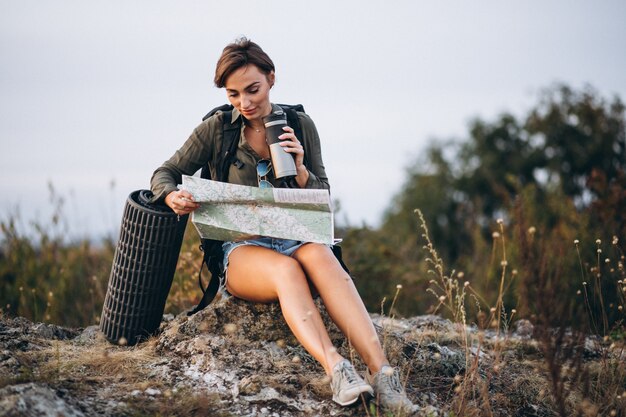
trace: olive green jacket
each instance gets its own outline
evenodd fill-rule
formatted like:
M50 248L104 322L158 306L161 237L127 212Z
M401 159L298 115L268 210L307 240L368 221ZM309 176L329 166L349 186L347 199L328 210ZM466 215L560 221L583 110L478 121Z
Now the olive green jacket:
M170 192L175 191L182 180L182 175L192 175L208 163L212 179L217 177L216 168L221 150L223 135L222 129L223 123L223 112L218 112L204 121L196 127L186 142L160 167L154 171L151 180L151 189L154 195L153 201L164 199ZM330 187L321 156L321 150L319 136L313 121L307 114L298 112L303 137L299 138L307 155L309 176L305 188L329 189ZM245 126L242 122L241 132L236 157L243 164L231 165L229 169L228 181L232 183L250 186L258 186L256 164L261 158L252 148L245 139L244 130ZM238 117L244 117L234 108L231 123L235 123ZM270 172L267 179L276 185L277 183ZM272 104L273 110L277 109L276 105Z

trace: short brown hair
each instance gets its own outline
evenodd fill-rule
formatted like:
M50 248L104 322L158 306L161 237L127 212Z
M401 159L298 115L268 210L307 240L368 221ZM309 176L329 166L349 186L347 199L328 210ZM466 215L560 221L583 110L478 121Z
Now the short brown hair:
M214 82L218 88L224 87L228 77L235 71L250 64L255 65L259 70L267 75L275 70L274 64L268 55L263 51L259 45L243 37L227 45L224 49L217 63L216 68Z

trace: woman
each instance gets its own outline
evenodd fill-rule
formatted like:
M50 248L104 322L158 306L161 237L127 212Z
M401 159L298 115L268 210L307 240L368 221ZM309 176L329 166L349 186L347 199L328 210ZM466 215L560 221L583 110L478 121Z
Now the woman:
M225 287L234 296L253 302L268 303L278 301L286 321L296 337L309 353L318 360L331 380L333 400L342 405L352 404L363 394L374 395L381 408L409 413L413 407L400 383L398 372L389 366L370 318L351 279L343 269L327 245L261 237L257 239L224 243ZM259 186L258 161L271 158L262 118L279 108L271 103L269 93L275 82L274 63L257 44L244 38L226 46L217 64L214 82L217 87L226 89L228 99L233 106L232 119L242 118L241 133L236 155L237 163L229 167L228 182L251 186ZM156 198L161 199L178 215L188 214L199 207L190 193L176 188L183 174L191 175L208 163L215 179L215 167L218 162L224 113L218 112L199 125L184 145L153 174L151 185ZM281 136L283 149L294 156L297 174L295 179L300 188L330 188L322 162L318 134L312 121L305 113L298 113L303 138L296 137L292 128L286 126ZM333 346L313 299L312 290L320 295L331 318L348 338L369 369L363 380L348 360L342 357ZM270 173L267 177L275 186L279 185ZM304 149L306 149L308 166L304 166Z

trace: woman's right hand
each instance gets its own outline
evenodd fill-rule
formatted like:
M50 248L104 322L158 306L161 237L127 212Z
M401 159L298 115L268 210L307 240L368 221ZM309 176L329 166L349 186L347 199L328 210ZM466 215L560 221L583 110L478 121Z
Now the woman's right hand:
M199 207L200 207L200 204L194 201L192 194L187 191L183 190L178 190L169 193L165 199L165 204L171 208L176 214L181 215L185 215L190 213Z

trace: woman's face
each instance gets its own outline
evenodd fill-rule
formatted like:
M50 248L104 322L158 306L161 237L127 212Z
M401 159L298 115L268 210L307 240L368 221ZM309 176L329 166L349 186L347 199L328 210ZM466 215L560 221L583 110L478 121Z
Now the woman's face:
M259 119L271 112L271 106L269 98L269 92L274 82L274 73L266 74L262 72L255 65L251 64L234 71L227 79L225 85L228 98L231 104L240 111L243 116L248 120Z

